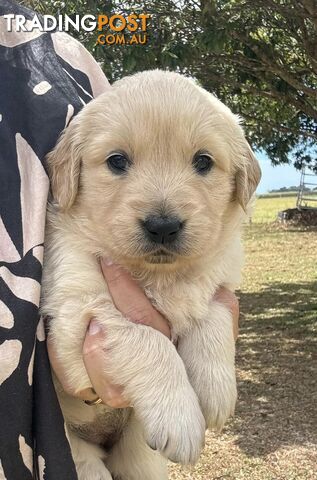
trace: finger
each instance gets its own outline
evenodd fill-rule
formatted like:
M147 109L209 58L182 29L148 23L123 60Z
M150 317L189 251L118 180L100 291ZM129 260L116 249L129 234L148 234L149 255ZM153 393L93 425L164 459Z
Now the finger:
M86 369L92 384L96 393L96 395L100 397L104 403L114 408L123 408L128 407L130 402L124 396L123 387L115 385L113 381L105 371L105 366L107 363L107 356L105 348L105 333L98 323L94 320L91 320L85 339L83 347L83 358Z
M141 323L152 327L170 338L171 334L168 322L153 306L150 301L146 296L144 292L128 272L121 267L112 263L110 260L102 260L101 265L102 271L108 286L109 291L115 306L126 318L135 323Z

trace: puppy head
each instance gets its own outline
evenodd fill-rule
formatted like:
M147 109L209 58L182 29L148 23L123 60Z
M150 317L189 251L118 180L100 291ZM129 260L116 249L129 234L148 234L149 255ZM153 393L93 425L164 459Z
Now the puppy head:
M260 179L260 170L236 117L216 98L181 75L168 72L152 71L138 74L115 83L112 89L87 105L65 130L56 148L48 157L53 194L61 210L69 211L81 226L95 253L109 255L122 264L140 264L152 266L180 265L201 257L217 249L229 211L239 203L244 210Z

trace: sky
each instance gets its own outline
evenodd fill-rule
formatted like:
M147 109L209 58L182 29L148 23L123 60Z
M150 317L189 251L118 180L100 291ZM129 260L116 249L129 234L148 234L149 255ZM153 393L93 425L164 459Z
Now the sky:
M272 166L271 162L265 154L261 153L256 153L256 156L259 161L261 167L262 173L262 177L259 185L257 191L258 194L262 194L268 192L269 190L276 189L283 187L287 187L295 185L298 186L300 182L300 172L290 165Z

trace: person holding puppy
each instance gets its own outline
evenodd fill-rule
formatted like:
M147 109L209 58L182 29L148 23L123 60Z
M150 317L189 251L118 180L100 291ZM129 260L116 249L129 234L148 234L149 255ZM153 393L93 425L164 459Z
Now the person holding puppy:
M39 306L46 203L49 187L44 157L54 146L61 131L84 104L110 87L99 66L79 43L62 33L20 32L6 32L1 23L0 42L1 82L0 97L0 175L1 179L0 196L0 366L1 429L0 434L0 478L15 480L36 478L48 480L71 480L77 477L64 429L64 425L51 378L43 327L38 315ZM115 306L131 321L145 324L170 338L169 321L156 311L141 289L121 267L103 260L101 267ZM99 400L115 408L129 406L129 400L123 396L121 387L116 385L116 379L108 378L102 373L104 354L101 347L108 333L98 330L92 318L83 347L83 358L94 389L76 393L82 400L92 404ZM218 300L232 310L233 326L237 336L238 315L238 302L234 294L222 288L216 294ZM0 16L8 14L22 14L31 21L33 12L9 0L3 0L0 7ZM66 391L68 387L65 373L54 351L54 345L48 344L49 358L54 371Z

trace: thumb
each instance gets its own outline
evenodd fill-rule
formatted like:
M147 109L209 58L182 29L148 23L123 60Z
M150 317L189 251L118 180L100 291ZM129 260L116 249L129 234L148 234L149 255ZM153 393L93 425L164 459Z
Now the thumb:
M84 359L87 358L87 359L92 355L93 355L95 350L100 350L102 344L105 340L105 333L99 323L94 319L92 319L89 324L86 335L84 340L83 349Z
M114 408L123 408L129 406L129 402L123 397L123 387L114 384L113 380L106 372L107 352L105 347L106 339L106 332L95 319L92 319L89 325L83 347L83 359L89 377L96 393L102 400L106 404Z

